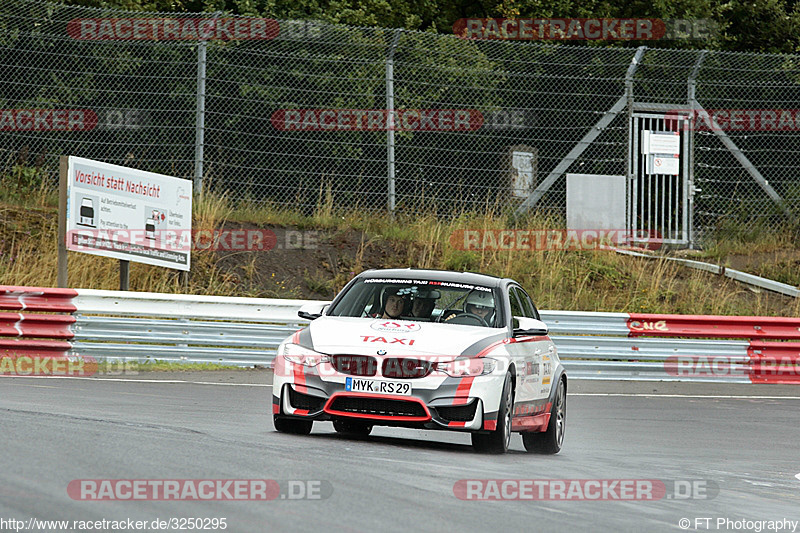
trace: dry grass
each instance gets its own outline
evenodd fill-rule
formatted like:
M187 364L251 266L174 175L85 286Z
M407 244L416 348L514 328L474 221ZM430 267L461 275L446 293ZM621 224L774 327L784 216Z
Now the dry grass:
M0 285L55 286L57 267L57 207L30 207L26 209L0 202ZM229 274L217 268L214 251L198 250L192 253L192 271L188 285L184 286L178 271L137 263L130 263L130 290L152 292L233 295L238 293L238 287ZM119 262L114 259L80 253L69 252L68 257L69 287L114 290L119 288ZM226 199L208 196L194 202L194 228L222 228L231 209ZM41 205L42 201L31 199L26 205Z
M317 208L311 217L271 205L233 205L226 198L208 194L194 202L194 228L221 228L228 224L251 223L261 225L277 225L335 231L360 230L364 236L351 264L328 280L306 274L305 284L339 290L354 272L381 265L365 265L365 250L377 239L392 242L406 266L483 272L518 279L532 295L540 308L573 310L713 314L767 314L800 316L800 301L755 291L733 281L686 268L669 261L640 259L604 251L567 252L563 251L539 252L512 250L461 251L452 245L450 235L462 229L562 228L563 220L539 216L515 222L492 205L483 213L463 213L447 221L432 215L397 219L356 211L338 212L330 188L320 189ZM31 193L24 210L15 204L0 203L0 285L56 286L56 211L46 190ZM232 275L219 268L214 251L194 251L192 258L192 273L187 287L183 286L177 272L131 262L131 290L226 295L244 295ZM118 289L118 261L84 254L69 253L69 286L108 289ZM795 245L793 233L769 232L748 242L742 238L705 251L705 257L721 257L734 251L756 253ZM258 279L254 262L244 268L245 275Z

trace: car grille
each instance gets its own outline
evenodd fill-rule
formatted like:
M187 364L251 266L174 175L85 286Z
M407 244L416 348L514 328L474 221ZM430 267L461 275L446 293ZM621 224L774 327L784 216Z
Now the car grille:
M292 407L296 409L308 410L310 412L318 411L322 409L326 399L300 393L296 391L291 387L289 387L289 400Z
M328 409L334 411L385 416L408 417L427 417L428 415L422 405L415 401L395 400L376 398L369 398L340 396L334 399Z
M431 362L413 358L388 358L383 361L382 368L382 375L386 377L406 379L422 378L431 373L433 365Z
M333 366L338 372L350 375L363 376L375 376L377 372L377 360L372 356L336 354L332 356L332 362Z
M436 410L441 418L448 421L456 421L465 422L472 421L475 416L477 404L477 401L473 401L469 404L456 406L445 406L437 407Z

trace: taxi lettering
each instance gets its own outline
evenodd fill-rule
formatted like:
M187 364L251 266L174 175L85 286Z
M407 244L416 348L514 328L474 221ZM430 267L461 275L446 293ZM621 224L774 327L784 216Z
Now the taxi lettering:
M396 338L388 338L380 336L363 335L359 337L362 339L362 342L375 342L387 344L399 344L409 346L413 345L416 339Z

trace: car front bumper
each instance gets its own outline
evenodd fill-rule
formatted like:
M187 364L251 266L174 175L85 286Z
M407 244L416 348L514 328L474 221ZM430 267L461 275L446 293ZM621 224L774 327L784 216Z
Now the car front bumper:
M380 425L468 431L495 430L497 422L497 415L504 378L504 374L489 374L481 376L455 378L436 371L425 377L401 380L377 377L362 377L379 381L408 382L411 386L411 395L399 395L346 391L346 378L363 379L332 371L321 376L314 368L288 362L283 362L283 373L276 373L273 385L273 414L277 415L317 420L347 419L358 420L374 425Z

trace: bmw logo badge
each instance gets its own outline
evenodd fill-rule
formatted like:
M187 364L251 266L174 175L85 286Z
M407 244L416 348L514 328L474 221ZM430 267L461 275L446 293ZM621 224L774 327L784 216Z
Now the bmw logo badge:
M377 355L384 356L382 355L386 355L387 351L382 349L377 351Z

